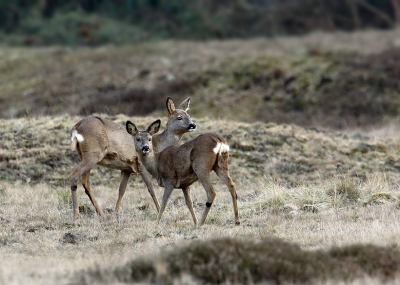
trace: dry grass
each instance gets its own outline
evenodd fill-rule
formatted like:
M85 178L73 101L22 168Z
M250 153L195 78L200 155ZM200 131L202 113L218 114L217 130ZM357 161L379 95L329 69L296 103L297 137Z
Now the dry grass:
M333 246L370 243L377 245L400 248L400 221L397 206L398 189L390 188L382 174L372 174L366 182L353 185L360 193L360 200L356 202L339 197L332 196L330 191L342 180L335 178L327 181L322 179L314 184L309 183L294 187L283 186L275 181L263 177L250 179L234 176L238 191L241 226L234 227L232 200L229 193L220 182L215 182L217 197L204 227L194 228L181 193L176 190L173 194L160 227L155 226L156 211L142 182L131 181L118 217L111 215L101 218L90 214L77 218L73 218L67 187L53 186L46 184L29 185L21 182L1 182L0 217L0 255L8 262L0 264L0 270L4 284L24 283L35 284L67 284L78 270L90 268L112 268L120 266L137 257L158 254L159 249L170 250L176 246L189 245L194 240L205 241L216 238L229 237L241 240L259 240L275 236L289 242L295 242L305 250L315 249L326 250ZM95 194L102 208L114 208L117 196L117 186L112 184L95 186ZM192 190L196 214L200 215L206 199L204 190L197 182ZM79 189L79 200L82 205L90 203L84 193ZM376 197L376 203L369 202L375 192L388 194ZM317 207L315 211L303 207L310 204ZM380 283L379 279L371 279L371 284ZM180 282L184 285L188 278L184 276ZM161 197L161 190L157 190L157 196ZM386 199L387 195L394 199Z
M7 262L0 263L0 284L71 284L78 271L90 268L115 268L142 256L158 256L160 249L166 250L191 244L192 240L206 241L218 238L234 238L240 241L257 240L274 237L298 244L302 250L328 250L332 247L371 243L379 246L399 248L400 236L398 165L400 158L397 134L390 132L394 127L366 132L351 132L343 133L295 126L258 123L250 124L204 118L195 120L199 127L198 133L185 135L184 140L201 133L210 131L222 134L231 145L230 157L231 173L237 187L241 225L235 228L232 202L229 192L214 174L213 178L217 196L204 227L194 228L182 195L179 191L174 191L160 226L155 225L156 211L143 183L136 175L131 178L118 217L110 214L103 218L92 214L92 207L82 188L77 188L80 205L88 211L78 218L72 216L67 176L79 159L69 148L69 129L81 118L66 116L0 120L0 154L1 158L0 203L0 254ZM97 167L91 177L95 195L103 209L113 209L116 204L119 172ZM195 183L192 192L196 212L199 217L206 200L205 192L199 183ZM128 118L144 127L156 118ZM183 284L197 283L185 274L177 281ZM128 117L120 115L108 118L122 124ZM366 281L373 285L382 281L378 277L368 276ZM351 284L367 282L360 277ZM156 186L157 196L161 198L162 190Z
M284 125L257 123L250 124L206 118L200 119L192 118L199 126L198 131L184 136L182 141L187 141L200 133L213 132L221 134L230 144L230 166L233 177L252 179L259 176L265 176L285 186L303 185L305 181L313 182L345 176L350 188L361 181L366 181L369 174L382 172L389 187L394 187L399 179L400 155L398 151L399 144L396 137L384 137L366 133L343 133L312 128L304 128L293 125ZM0 120L0 148L1 166L0 179L7 181L21 180L30 183L38 183L44 181L55 186L69 186L68 175L79 161L78 155L70 150L70 128L82 118L67 116L24 118L9 120ZM113 185L116 189L119 182L119 173L99 167L94 170L91 179L93 185ZM113 116L101 115L123 125L128 119L143 127L154 121L157 117L128 117L123 115ZM140 183L138 176L133 176L134 183ZM339 188L347 186L338 184ZM161 117L163 125L165 120Z
M344 128L349 125L364 126L381 123L385 118L393 119L399 112L398 88L397 83L399 53L396 48L399 44L399 30L385 32L365 31L354 33L315 33L302 37L281 37L266 39L259 39L199 42L183 42L169 41L120 47L108 46L96 48L80 48L74 49L62 47L34 48L16 48L0 47L0 90L1 94L0 117L5 118L38 115L84 115L96 113L161 116L165 113L164 106L165 96L172 96L180 100L190 94L193 99L192 114L201 117L208 116L218 119L237 120L251 122L255 120Z
M305 70L326 70L325 62L317 57L308 58L310 51L356 52L366 56L399 46L398 38L400 31L396 31L323 34L317 32L301 38L256 39L245 41L212 41L205 43L167 42L126 47L108 47L75 50L58 47L38 49L0 48L0 101L7 118L30 113L29 106L43 113L79 113L100 94L114 98L114 92L139 88L139 93L123 93L143 101L119 102L115 109L155 105L164 106L165 96L161 91L174 94L179 98L186 97L198 73L207 74L210 86L192 96L191 112L199 128L197 132L185 135L184 142L203 132L217 132L229 141L231 175L237 187L241 225L235 228L232 201L229 193L214 174L213 179L217 196L204 227L194 228L182 195L179 191L174 191L160 226L155 225L156 211L143 183L138 176L132 175L118 217L108 213L103 219L93 214L92 207L82 188L78 187L79 203L85 212L78 219L72 216L68 175L79 161L78 155L70 150L70 129L82 117L67 115L54 117L30 116L18 119L0 119L0 257L4 262L0 262L0 284L74 284L81 270L113 269L135 261L137 257L159 256L164 252L190 245L195 241L201 242L221 238L230 238L237 241L260 241L271 237L298 244L306 252L327 251L334 246L341 247L356 244L370 244L397 249L400 245L399 190L400 148L399 123L394 120L379 129L336 131L313 128L305 128L290 124L258 123L238 123L255 112L264 93L260 92L254 98L245 90L230 92L226 87L237 83L247 85L243 78L233 78L235 72L260 61L300 74ZM104 210L113 209L116 203L120 172L97 167L90 174L95 196ZM128 119L144 127L159 117L165 125L165 111L154 110L152 118L101 115L122 125ZM321 284L380 284L383 280L375 275L361 276L368 271L362 271L355 280L320 280ZM206 200L205 192L199 183L194 183L192 193L196 213L199 217ZM184 272L177 280L177 284L195 284L199 282ZM88 280L106 283L108 277ZM148 90L147 97L139 96L141 89ZM158 198L162 196L162 189L156 187ZM179 84L170 84L170 78L177 80ZM237 121L222 120L230 116ZM158 97L162 98L162 103L154 102ZM397 277L389 282L400 283ZM252 108L242 107L249 102ZM232 98L242 104L233 104ZM305 61L293 64L307 57ZM113 113L111 109L103 112Z

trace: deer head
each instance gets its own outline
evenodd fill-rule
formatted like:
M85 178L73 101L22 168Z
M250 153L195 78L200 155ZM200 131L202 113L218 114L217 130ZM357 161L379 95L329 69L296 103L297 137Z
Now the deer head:
M181 132L182 134L188 131L190 132L196 130L196 124L191 121L190 116L186 113L189 109L190 97L185 100L181 103L177 109L176 109L172 100L170 97L168 97L166 103L168 113L168 117L167 128L173 129L176 132Z
M128 121L127 121L126 125L126 129L128 133L132 135L134 138L135 148L137 152L137 153L141 153L145 155L153 151L152 138L153 135L158 132L160 128L161 122L160 120L157 120L150 125L148 127L145 131L140 131L132 122Z

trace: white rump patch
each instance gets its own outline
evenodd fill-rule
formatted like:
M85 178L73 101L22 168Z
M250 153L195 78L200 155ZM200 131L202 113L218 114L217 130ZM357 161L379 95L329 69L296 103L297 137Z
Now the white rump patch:
M222 143L221 146L220 152L225 153L225 152L229 152L229 145Z
M217 143L216 147L213 150L213 151L215 154L220 153L228 152L229 150L229 145L228 145L224 143Z
M84 139L82 135L80 134L75 130L73 130L71 138L71 141L73 141L75 137L77 137L75 138L79 141L77 142L81 142L85 140Z
M221 143L217 143L216 147L213 149L213 151L216 155L218 153L220 149Z

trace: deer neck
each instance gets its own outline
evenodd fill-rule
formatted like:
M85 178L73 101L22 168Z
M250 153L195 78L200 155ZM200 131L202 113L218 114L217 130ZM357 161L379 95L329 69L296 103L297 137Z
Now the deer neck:
M146 155L144 155L141 153L139 153L139 156L141 161L143 165L146 169L154 178L158 180L157 162L158 154L153 151L152 151Z
M169 146L177 144L180 140L182 136L182 134L175 134L171 132L166 129L161 134L153 136L153 145L156 152L160 152Z

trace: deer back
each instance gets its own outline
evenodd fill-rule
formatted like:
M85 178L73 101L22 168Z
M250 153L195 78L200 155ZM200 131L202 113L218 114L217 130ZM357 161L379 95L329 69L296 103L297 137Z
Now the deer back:
M78 122L72 129L72 138L76 137L78 141L77 150L80 156L89 159L93 156L99 156L104 157L97 163L109 168L123 170L132 170L137 173L137 156L131 136L127 134L124 127L111 121L100 118L99 117L89 116Z
M207 173L211 172L214 166L218 161L218 156L221 152L226 152L229 147L227 142L219 135L212 133L207 133L201 135L194 139L180 146L171 146L156 155L157 167L159 178L164 179L171 179L175 180L175 187L180 187L191 184L198 179L196 175L202 172Z
M131 161L135 159L137 155L132 137L126 131L125 127L121 125L108 120L104 120L104 124L108 139L109 143L107 151L109 153L114 153L118 154L119 159L123 161Z

